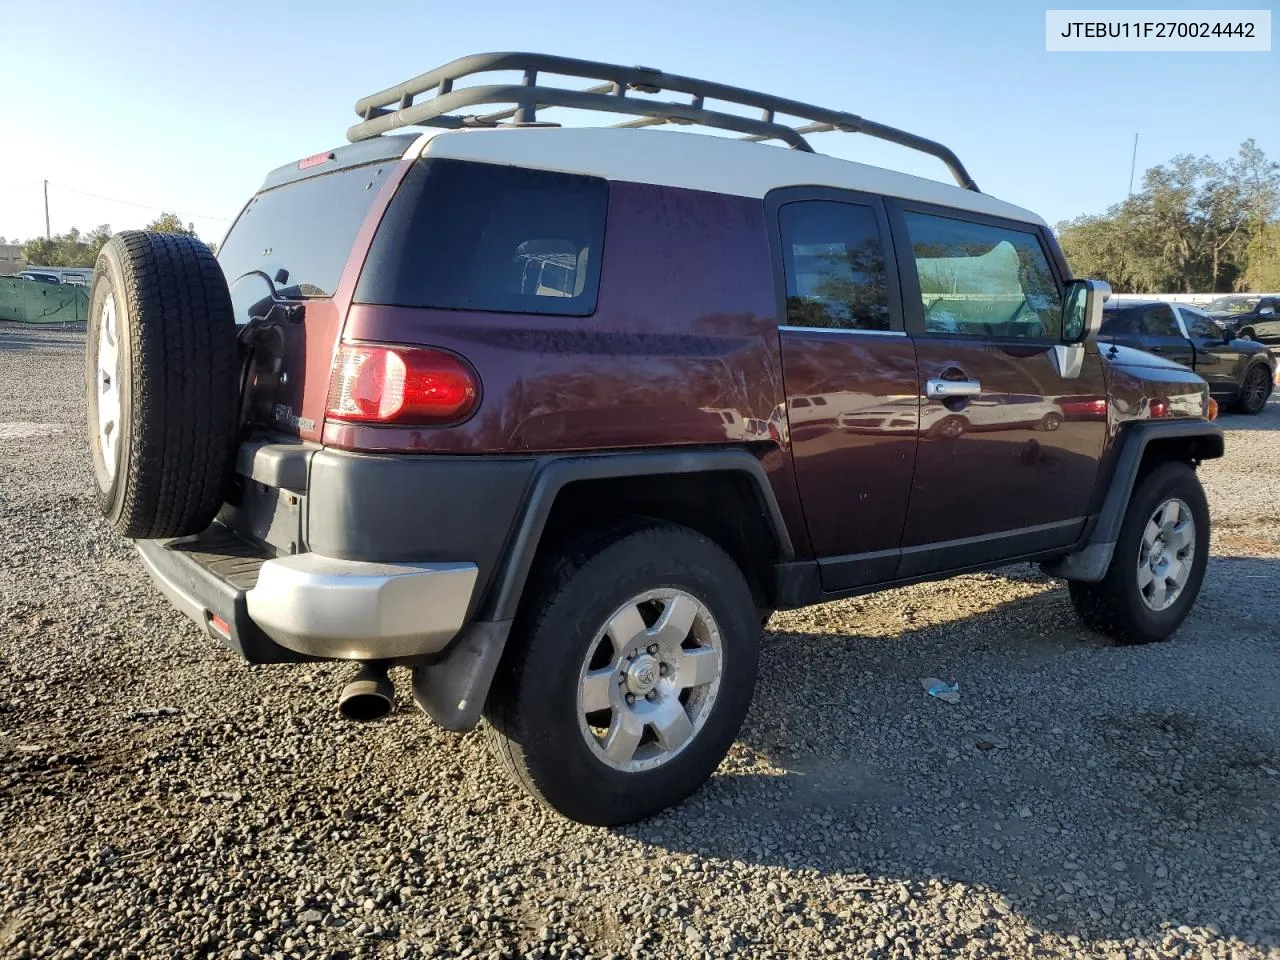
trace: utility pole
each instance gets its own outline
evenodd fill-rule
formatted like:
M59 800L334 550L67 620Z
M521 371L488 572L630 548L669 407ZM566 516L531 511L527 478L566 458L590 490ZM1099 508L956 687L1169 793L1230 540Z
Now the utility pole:
M46 239L51 239L51 234L49 210L48 199L48 180L43 180L44 198L44 206L46 225Z
M1136 167L1136 155L1138 140L1138 133L1135 132L1131 163L1131 168L1128 195L1131 197L1133 192L1133 183Z

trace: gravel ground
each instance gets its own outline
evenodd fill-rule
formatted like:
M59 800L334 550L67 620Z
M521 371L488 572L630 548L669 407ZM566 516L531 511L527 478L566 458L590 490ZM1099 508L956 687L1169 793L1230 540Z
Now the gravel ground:
M1016 956L1236 958L1280 955L1280 403L1254 420L1227 416L1229 458L1202 469L1216 523L1213 557L1196 612L1172 642L1147 648L1117 648L1077 626L1061 585L1024 566L778 615L769 623L755 703L739 741L713 781L679 809L622 830L583 828L543 811L504 781L477 733L458 738L438 731L403 702L389 721L363 727L339 721L334 695L347 670L328 667L247 667L206 639L158 595L131 553L96 515L83 439L82 342L74 333L0 328L0 464L0 957L605 957ZM919 678L956 676L963 696L955 706L925 697Z

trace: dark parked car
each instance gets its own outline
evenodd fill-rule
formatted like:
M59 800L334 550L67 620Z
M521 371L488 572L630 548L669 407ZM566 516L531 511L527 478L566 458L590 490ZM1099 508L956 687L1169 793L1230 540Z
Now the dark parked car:
M1206 380L1214 397L1231 409L1248 414L1257 414L1264 408L1275 381L1276 360L1269 348L1260 343L1234 338L1217 326L1207 314L1187 304L1159 302L1112 302L1104 307L1104 320L1099 336L1099 342L1118 344L1148 351L1187 366Z
M483 717L494 752L520 786L569 817L601 825L637 819L679 801L712 774L736 736L756 683L761 618L788 609L1017 561L1038 561L1064 579L1084 623L1125 643L1164 640L1187 616L1205 574L1210 518L1195 467L1224 453L1205 382L1189 369L1138 350L1098 348L1105 284L1073 278L1051 230L1037 215L982 193L945 146L841 112L647 69L523 53L471 56L359 101L350 143L274 170L238 217L216 259L193 238L134 232L112 238L99 260L89 308L87 384L93 472L103 513L135 546L158 587L205 632L254 663L350 662L361 666L339 701L347 717L376 720L393 708L388 667L410 670L415 703L446 730L469 730ZM881 136L943 159L959 187L816 154L803 135L815 126ZM628 116L620 128L563 128L536 122L543 104ZM745 139L642 129L668 120L732 130ZM523 83L455 83L492 70L523 73ZM753 108L752 116L704 107L704 98ZM953 416L983 429L930 429ZM746 141L775 138L793 150Z
M1232 295L1215 299L1208 304L1204 311L1216 322L1230 328L1236 337L1266 343L1280 343L1280 296Z

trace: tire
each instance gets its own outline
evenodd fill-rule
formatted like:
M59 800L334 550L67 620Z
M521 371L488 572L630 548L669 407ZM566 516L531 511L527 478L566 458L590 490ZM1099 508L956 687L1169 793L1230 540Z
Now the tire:
M1059 429L1063 423L1063 418L1061 414L1050 412L1043 417L1039 425L1041 430L1047 432L1053 432Z
M1241 383L1240 392L1231 405L1232 411L1250 415L1258 415L1263 411L1272 388L1272 376L1270 370L1265 364L1257 363L1247 371Z
M756 676L760 630L757 608L741 570L717 544L686 527L656 523L618 530L562 550L531 579L504 658L485 706L486 734L492 749L514 781L539 801L574 821L594 825L615 825L643 819L683 800L709 778L732 744L748 709ZM607 634L597 641L609 622L622 622L629 603L653 591L679 593L702 605L686 644L698 637L704 645L687 650L676 640L682 654L696 654L705 667L711 634L703 629L708 621L717 629L719 649L717 681L682 693L688 703L658 695L680 679L667 665L673 655L664 639L655 675L643 653L633 664ZM674 717L673 703L690 722L691 735L668 754L655 722L647 724L629 763L642 769L622 769L605 758L605 747L590 726L622 729L628 716ZM616 630L617 635L635 637L644 649L663 634L651 621L654 613L690 609L684 600L652 601L631 608L646 615L647 633ZM599 689L615 707L585 715L582 700L587 669L607 683ZM624 702L635 671L641 669L644 681L661 676L649 697L633 692L634 708Z
M129 538L161 538L197 533L207 527L220 507L237 440L239 363L236 332L229 292L220 268L207 246L193 237L132 231L116 234L100 252L91 289L86 336L86 388L91 456L100 509L118 533Z
M1206 567L1209 538L1209 513L1206 498L1193 468L1182 462L1168 462L1157 467L1140 480L1132 494L1107 574L1100 582L1071 581L1069 585L1070 596L1077 613L1088 628L1122 643L1137 644L1165 640L1182 624L1199 593ZM1170 500L1178 500L1187 507L1194 529L1190 536L1192 552L1185 560L1190 565L1187 577L1175 599L1164 609L1153 609L1144 599L1139 583L1139 560L1147 527L1157 509Z
M934 426L931 431L931 435L945 439L952 440L961 437L966 431L968 427L967 418L957 415L950 415L945 417Z

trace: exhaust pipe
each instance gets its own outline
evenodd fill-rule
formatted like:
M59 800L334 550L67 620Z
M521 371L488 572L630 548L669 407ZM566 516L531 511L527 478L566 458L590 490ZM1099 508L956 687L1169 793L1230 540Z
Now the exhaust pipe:
M385 665L362 663L354 679L342 689L339 698L339 711L348 720L366 722L382 719L391 712L394 702L394 690Z

